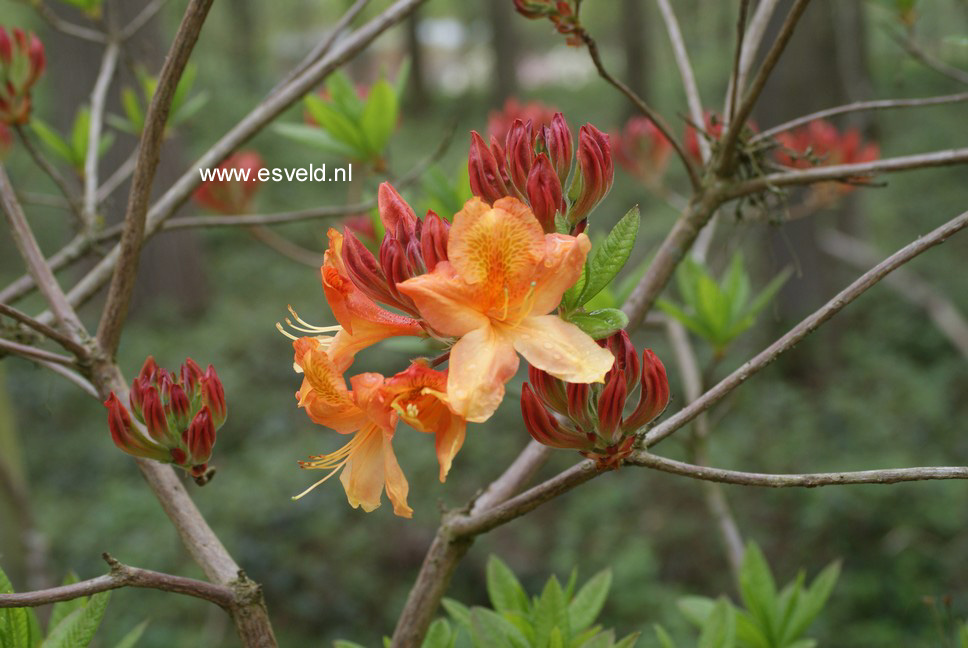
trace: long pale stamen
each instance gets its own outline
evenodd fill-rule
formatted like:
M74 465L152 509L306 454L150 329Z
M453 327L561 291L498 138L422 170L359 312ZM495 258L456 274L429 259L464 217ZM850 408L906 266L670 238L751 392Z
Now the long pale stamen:
M333 333L342 330L342 327L338 325L328 326L316 326L308 323L298 316L295 310L289 304L288 309L298 325L287 317L283 320L292 330L317 336L322 334ZM281 323L277 322L276 325L277 330L285 336L293 340L299 339L298 337L285 330Z
M351 458L352 454L366 436L362 432L356 434L353 439L338 450L332 453L314 456L312 461L300 461L300 467L304 469L321 469L330 471L321 479L299 494L290 499L298 500L307 494L339 472Z

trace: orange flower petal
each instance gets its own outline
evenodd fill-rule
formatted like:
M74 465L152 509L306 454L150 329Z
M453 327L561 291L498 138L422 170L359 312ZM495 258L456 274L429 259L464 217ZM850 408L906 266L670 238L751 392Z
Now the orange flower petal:
M303 383L296 395L299 402L299 406L305 408L311 420L345 434L359 429L365 419L364 413L355 403L347 389L340 370L335 366L318 340L306 337L296 340L293 345L295 350L295 363L304 373Z
M451 349L447 393L453 411L468 421L482 422L488 419L501 403L505 392L504 385L517 371L519 360L510 340L494 327L489 324L464 335Z
M535 276L535 297L530 314L539 315L547 314L557 308L565 291L577 282L591 246L589 238L583 233L575 237L558 234L549 234L545 236L545 256Z
M531 365L567 382L582 383L602 382L615 360L611 352L599 346L594 340L575 325L552 315L526 317L518 326L506 329L506 334L513 342L514 348L524 356Z
M466 421L457 415L450 413L450 415L442 418L448 424L437 427L435 438L435 447L439 465L439 480L444 483L451 468L453 460L463 445L466 434Z
M448 257L460 278L471 284L486 282L494 295L499 296L503 291L516 288L523 282L529 282L535 266L541 259L544 253L544 233L540 224L526 205L515 198L505 198L498 200L491 209L478 198L473 198L456 214L449 236Z
M398 284L399 290L413 300L420 313L433 329L444 335L460 336L487 324L488 320L482 311L480 290L469 286L458 277L452 265L446 261L440 261L433 272L412 278Z
M358 432L360 439L344 466L340 478L350 505L354 508L362 507L364 511L371 512L380 506L381 498L385 483L384 448L384 432L374 425L367 425Z

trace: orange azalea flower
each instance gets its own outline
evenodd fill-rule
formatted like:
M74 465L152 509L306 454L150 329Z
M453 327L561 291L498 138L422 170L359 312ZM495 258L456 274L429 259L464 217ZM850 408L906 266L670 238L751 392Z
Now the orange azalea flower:
M448 261L440 261L432 272L399 283L398 289L411 298L425 321L440 334L460 338L451 350L447 394L452 410L466 420L478 423L489 419L504 397L504 384L517 372L519 352L534 366L568 382L601 382L614 361L612 356L576 326L550 314L557 307L564 292L577 281L591 244L586 235L546 234L529 208L514 197L498 199L492 207L478 198L471 199L455 217L448 241Z
M435 445L440 468L439 479L444 482L452 464L453 459L464 443L467 422L449 408L446 392L447 372L433 370L425 360L419 358L406 370L387 380L385 391L388 396L390 406L404 422L419 431L435 434Z
M300 338L294 342L295 365L304 375L303 383L296 395L300 407L304 407L313 421L331 428L342 434L355 433L354 437L340 449L332 453L310 457L309 461L300 462L301 468L328 470L328 474L295 498L300 498L342 470L340 477L350 505L369 512L379 507L384 488L397 516L410 518L413 510L407 504L408 485L391 446L397 414L387 407L382 389L384 378L380 374L366 373L352 377L352 391L348 390L342 376L323 346L315 338Z

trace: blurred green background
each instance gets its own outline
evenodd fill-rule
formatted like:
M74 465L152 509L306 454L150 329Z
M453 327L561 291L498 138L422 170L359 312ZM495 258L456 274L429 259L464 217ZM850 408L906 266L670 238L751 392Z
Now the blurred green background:
M240 230L212 229L159 235L145 249L135 306L121 345L120 364L131 378L148 354L172 369L187 357L217 366L229 399L229 417L216 446L217 478L204 488L188 486L211 524L252 578L263 584L280 643L285 646L324 646L341 637L376 646L391 629L437 524L439 506L459 506L498 474L528 441L518 410L519 374L497 416L472 427L447 483L440 485L430 439L401 426L395 447L411 487L414 520L395 518L388 505L369 515L350 508L339 485L332 481L298 502L289 500L319 476L298 470L296 460L335 449L342 441L295 409L290 343L273 328L291 303L308 322L330 323L316 270L283 257ZM715 409L710 454L716 466L767 472L800 472L968 463L968 363L920 310L888 286L878 286ZM841 557L845 571L814 633L822 646L942 646L929 597L961 619L968 617L968 486L959 481L801 490L725 489L744 536L761 544L781 582ZM727 561L697 482L632 467L604 476L477 541L456 573L450 595L469 604L484 602L483 567L489 553L499 554L534 592L552 572L564 575L577 565L584 578L611 564L616 580L601 621L625 634L659 621L680 634L685 628L673 604L680 593L734 594ZM487 117L511 95L562 109L574 131L585 122L616 131L633 111L624 98L597 78L584 50L566 47L547 22L523 20L504 2L429 1L412 20L391 30L345 69L363 84L411 59L410 83L399 128L390 145L389 168L397 177L431 153L454 120L457 133L438 167L450 178L465 164L469 129L486 130ZM102 550L129 564L190 576L200 576L132 462L111 444L103 407L58 377L16 357L0 362L0 464L16 483L26 484L30 516L50 547L40 581L56 582L71 568L84 579L103 573ZM725 216L709 257L717 273L738 248L751 260L757 287L790 263L798 270L752 331L735 343L715 372L721 378L848 283L858 272L823 254L815 234L830 226L862 236L884 255L965 210L968 196L964 166L887 176L807 219L784 224ZM894 3L814 0L753 117L765 128L809 111L859 99L944 94L965 89L910 59L890 36L901 28ZM216 2L193 57L208 104L168 142L156 187L163 188L254 105L327 31L350 2ZM657 7L647 0L586 0L582 13L610 68L636 88L680 131L687 108ZM152 620L140 646L238 646L229 618L213 606L183 597L131 588L114 593L100 637L107 646L144 618ZM88 94L100 60L97 48L53 32L21 3L0 0L2 23L35 29L47 45L49 72L36 89L35 114L65 131ZM857 127L888 156L968 145L968 109L955 106L850 115L837 125ZM737 3L674 1L706 106L719 111L731 64ZM635 203L645 215L634 259L647 259L674 220L676 212L617 168L614 189L592 217L591 232L604 232ZM915 35L952 66L968 64L968 5L955 0L916 4ZM342 203L356 194L371 196L382 176L354 172L353 184L271 183L260 188L256 209L269 212ZM968 313L964 234L916 260L910 268ZM21 540L25 508L0 491L0 561L18 589L27 589L30 576ZM174 0L131 46L129 55L156 71L185 2ZM265 132L245 147L259 151L271 168L342 162ZM29 216L48 254L70 239L72 222L63 211L30 204ZM363 353L353 368L391 373L403 369L412 350L388 345ZM644 329L633 338L665 358L673 388L672 412L684 403L678 373L662 329ZM16 145L6 163L18 187L28 192L54 192ZM322 251L326 222L280 226L276 231L310 250ZM23 273L12 242L0 237L0 285ZM135 139L121 133L103 163L110 170L129 154ZM569 466L578 456L558 450L542 476ZM429 202L419 183L403 193L420 212ZM686 192L680 166L670 160L669 185ZM121 190L110 204L108 221L118 219L127 195ZM685 457L680 439L662 444L663 454ZM94 326L99 312L97 298L81 314ZM84 264L60 274L65 285L80 277ZM19 306L38 313L42 303L33 295ZM63 4L51 3L60 14L83 21ZM281 119L301 122L301 104ZM120 113L116 84L108 112ZM121 11L131 16L141 3L130 0ZM373 1L363 19L389 4ZM132 83L126 61L120 86ZM697 341L704 362L711 353Z

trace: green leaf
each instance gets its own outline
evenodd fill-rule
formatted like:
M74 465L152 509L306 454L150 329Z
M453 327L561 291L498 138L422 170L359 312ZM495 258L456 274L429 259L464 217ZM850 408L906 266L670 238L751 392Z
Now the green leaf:
M91 596L84 608L73 611L66 617L49 633L47 638L42 645L42 648L82 648L88 646L97 631L107 606L110 592L104 592Z
M486 586L493 608L499 612L512 611L527 613L530 607L527 595L512 571L508 566L495 556L491 555L488 560L486 571Z
M817 644L817 641L813 639L801 639L785 646L785 648L815 648Z
M79 170L83 169L88 147L88 140L90 125L90 111L85 107L81 107L77 113L72 128L70 140L70 146L72 150L72 163L75 168Z
M442 603L445 610L457 624L469 629L471 624L471 612L469 608L456 600L448 598L443 598Z
M411 62L409 58L403 60L397 71L396 77L393 83L394 91L395 95L399 98L404 96L411 68Z
M538 646L546 646L551 639L552 631L557 627L562 632L567 632L570 628L567 599L561 586L556 577L552 576L546 584L541 596L535 601L532 609L535 631L534 643Z
M637 642L641 634L642 633L636 632L628 635L615 644L614 648L633 648Z
M697 648L731 648L735 645L736 627L735 613L733 607L726 598L721 597L716 603L711 613L703 625L698 643Z
M598 340L607 337L620 330L624 329L628 322L628 318L623 311L616 309L602 309L589 313L569 313L567 320L573 323L594 339Z
M684 311L677 305L670 301L663 299L659 299L656 303L661 310L681 323L688 329L694 333L705 339L710 339L714 336L714 332L710 329L705 321Z
M51 615L48 621L47 629L49 634L63 619L76 610L82 609L88 600L88 597L79 597L79 598L58 602L53 605ZM73 571L69 571L65 576L61 584L64 585L70 585L78 582L78 577Z
M620 307L621 303L617 300L613 291L611 285L605 287L595 296L588 301L584 306L586 310L616 309Z
M454 634L448 622L444 619L437 619L430 625L421 648L451 648L455 639Z
M356 158L358 154L354 149L345 143L334 138L331 134L316 127L300 124L279 123L272 126L273 131L279 135L301 144L320 150L326 153L333 154L352 159Z
M600 613L607 598L612 581L612 575L610 570L606 569L598 573L586 582L571 601L568 607L572 633L575 634L592 625Z
M398 115L398 101L392 86L384 80L378 80L371 87L360 121L371 155L376 156L380 155L386 146L397 125Z
M130 631L116 644L114 648L133 648L141 637L150 621L146 620L136 626Z
M581 306L587 302L612 281L628 260L635 243L640 223L639 207L635 206L622 217L602 243L593 253L591 259L587 261L586 280L581 293L577 300L575 306Z
M348 76L340 70L336 70L328 76L325 82L325 86L329 96L329 101L333 107L352 121L358 121L363 109L363 103L358 94L356 87Z
M121 104L130 126L130 131L136 134L140 133L143 129L145 116L137 91L129 87L125 87L121 93Z
M73 163L73 153L71 148L65 140L55 131L49 126L36 117L32 117L29 123L32 130L38 137L48 150L69 163Z
M471 610L471 635L475 647L488 648L492 646L497 648L506 646L510 648L528 648L528 642L516 627L497 613L487 608L476 607Z
M791 640L799 638L822 611L838 579L840 571L840 562L834 562L828 566L816 577L811 585L803 594L794 614L789 628L788 635Z
M655 623L653 627L661 648L678 648L671 636L665 631L663 627Z
M609 630L605 632L596 632L585 638L576 638L572 645L581 648L614 648L615 639L613 630Z
M561 304L561 311L567 313L578 307L578 299L584 287L587 276L587 264L582 267L578 280L569 288L565 292Z
M318 97L310 95L305 98L305 104L310 113L322 129L326 130L331 136L353 150L355 159L366 159L369 153L366 140L358 124L354 122Z
M774 644L777 640L776 628L778 612L777 607L777 593L774 579L763 554L756 544L751 542L747 546L739 577L740 594L746 607L750 612L754 620L763 631L766 637Z
M747 611L740 610L737 615L737 630L736 634L739 644L745 648L774 648L774 643L770 641Z
M677 606L682 614L689 622L698 627L703 626L715 607L716 601L707 597L695 596L686 596L677 600Z

